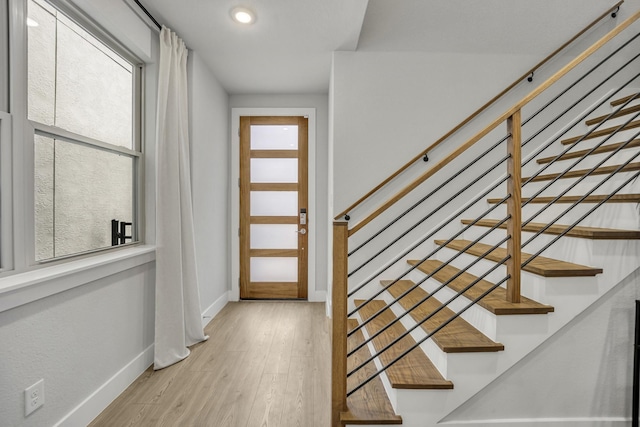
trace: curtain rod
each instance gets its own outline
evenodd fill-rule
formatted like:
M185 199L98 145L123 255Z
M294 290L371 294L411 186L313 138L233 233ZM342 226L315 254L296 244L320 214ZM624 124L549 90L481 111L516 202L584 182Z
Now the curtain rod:
M162 29L162 26L151 14L140 2L139 0L134 0L134 1L139 7L147 16L158 28L158 29Z

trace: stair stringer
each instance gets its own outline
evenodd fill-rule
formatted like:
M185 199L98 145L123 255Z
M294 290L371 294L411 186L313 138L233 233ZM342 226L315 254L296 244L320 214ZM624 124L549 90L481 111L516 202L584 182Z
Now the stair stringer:
M629 425L630 417L633 355L632 346L635 300L640 299L640 269L636 269L597 301L569 322L538 347L480 391L449 414L438 424L453 427L482 427L505 425L522 427L625 426ZM576 394L581 395L579 400L566 398ZM557 371L563 372L564 377L559 378Z

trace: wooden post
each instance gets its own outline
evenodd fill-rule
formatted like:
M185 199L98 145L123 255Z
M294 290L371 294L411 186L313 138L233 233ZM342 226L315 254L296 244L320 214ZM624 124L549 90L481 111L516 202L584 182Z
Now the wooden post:
M520 281L521 271L521 164L521 110L517 110L512 116L507 119L507 130L510 135L507 141L507 149L510 156L507 163L509 178L507 182L507 188L510 195L507 201L507 211L509 218L507 221L507 232L510 238L507 242L507 252L510 257L507 263L507 273L510 277L507 282L507 301L515 303L519 303L521 299L521 285Z
M333 225L333 275L332 298L332 419L332 427L341 427L340 413L347 410L346 400L347 384L347 287L348 261L347 257L348 249L348 222L336 221Z

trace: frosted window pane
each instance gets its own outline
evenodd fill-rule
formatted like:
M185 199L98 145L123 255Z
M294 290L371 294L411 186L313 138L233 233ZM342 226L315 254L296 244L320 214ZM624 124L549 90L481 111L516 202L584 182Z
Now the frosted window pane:
M250 227L250 249L298 249L298 226L295 224L252 224Z
M250 194L250 216L298 216L298 193L294 191L252 191Z
M251 149L257 150L282 149L286 149L290 150L298 148L298 125L252 125L250 137L251 143Z
M255 257L250 259L250 281L255 282L297 282L298 278L298 258L285 258Z
M253 158L250 166L252 183L298 183L298 159L282 158L269 159Z
M52 125L89 137L116 145L133 149L133 66L116 54L112 50L60 13L50 7L46 10L34 1L29 1L29 15L39 26L29 26L28 34L29 116L32 120Z
M31 0L28 4L28 15L31 20L38 24L37 26L28 26L28 115L29 119L48 125L54 125L55 107L55 84L56 62L56 19L49 7L49 11Z
M73 254L111 246L111 219L127 222L133 222L132 184L133 180L133 158L115 154L60 140L36 136L35 182L36 206L35 214L36 230L36 253L39 260Z

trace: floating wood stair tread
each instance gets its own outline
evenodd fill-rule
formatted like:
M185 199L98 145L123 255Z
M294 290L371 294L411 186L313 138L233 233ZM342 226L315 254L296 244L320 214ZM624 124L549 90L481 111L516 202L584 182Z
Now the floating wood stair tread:
M593 276L602 273L602 269L585 266L545 257L539 256L522 268L525 271L545 277L563 277L586 276ZM476 243L464 252L476 256L481 256L493 247L482 243ZM485 258L491 261L498 262L507 256L507 250L499 247L491 251ZM445 246L455 250L461 251L473 242L466 240L454 240ZM527 261L532 255L522 252L521 257L523 262ZM439 245L443 245L445 240L436 240L435 243Z
M629 123L623 126L621 125L613 126L608 128L595 130L589 134L583 135L578 136L567 139L561 141L562 144L565 145L573 144L580 140L584 140L596 138L603 136L609 135L618 131L622 131L636 128L640 126L640 120L636 120Z
M450 353L483 352L492 352L504 350L504 346L491 340L459 316L432 337L433 341L445 352ZM413 310L410 314L416 322L419 322L442 306L441 302L432 296ZM429 333L456 314L446 307L421 325L425 332ZM401 299L400 303L405 309L409 309L428 295L424 289L418 287ZM387 290L396 298L414 286L414 282L407 280L400 280ZM382 286L387 286L391 281L381 281Z
M590 227L580 226L576 226L564 235L564 236L583 238L595 240L623 240L640 239L640 230L625 230L605 228ZM531 222L522 227L522 231L537 233L544 228L547 224ZM558 235L564 232L568 227L567 225L555 224L544 231L545 234L549 234ZM475 223L476 226L493 227L500 222L498 220L484 219ZM461 222L466 225L472 223L474 220L464 219ZM506 229L506 223L502 223L498 228Z
M373 425L378 424L402 424L402 418L395 413L380 378L377 377L347 398L348 411L341 413L341 421L345 424ZM361 383L377 371L374 362L371 362L347 379L347 386L349 390L353 389L357 384ZM357 367L371 356L368 347L364 346L347 359L347 367L349 371ZM358 345L364 341L364 336L360 330L347 339L348 351L352 350ZM358 325L357 319L347 319L347 326L349 330L355 329Z
M613 166L600 167L591 172L590 176L608 174L612 173L621 165L611 165ZM587 173L591 169L582 169L580 170L571 170L561 176L561 179L581 177ZM539 175L532 179L531 182L535 182L552 180L561 175L560 173L552 173L550 174L545 174ZM629 163L618 171L620 172L627 172L640 170L640 161L635 163ZM525 178L522 178L522 181L528 181L529 177Z
M602 122L606 120L610 120L627 115L635 113L640 111L640 104L638 104L621 110L613 114L609 117L610 114L603 115L592 119L590 119L585 122L587 126L591 126Z
M640 194L617 194L608 199L606 203L640 203ZM541 196L543 197L529 198L522 198L522 202L537 203L542 203L547 204L552 202L556 198L553 196ZM598 203L606 199L609 195L589 195L580 203ZM583 197L581 196L562 196L554 203L575 203ZM503 199L499 198L491 198L486 201L492 204L500 203Z
M617 144L603 145L592 151L591 155L593 155L615 151L626 143L615 143ZM590 149L580 150L581 151L568 152L558 158L558 160L565 160L575 158L581 158L591 151ZM624 148L625 149L640 147L640 139L636 139L629 142ZM537 159L537 163L542 164L549 163L554 160L556 156L548 157Z
M498 287L480 300L477 304L492 313L496 315L535 314L545 314L554 311L554 307L542 304L523 296L520 303L514 303L506 301L506 290L502 287ZM417 260L408 260L407 262L411 265L419 264L418 269L426 274L432 274L437 268L443 267L431 277L442 283L448 282L451 278L460 272L460 270L450 265L443 266L442 262L438 260L428 260L421 263ZM470 300L474 300L493 287L494 284L485 280L480 280L469 289L464 292L464 296ZM477 276L464 272L455 279L446 285L460 294L468 285L477 279Z
M637 98L638 96L638 94L637 93L613 101L609 104L612 106L616 106L621 105L625 103L629 100L635 97L638 99L636 99L636 100L640 99L640 98Z
M453 389L453 384L449 381L444 379L438 370L419 347L412 351L386 370L387 376L393 388L414 389ZM386 365L416 344L411 335L407 335L382 354L378 356L382 364ZM398 337L407 331L401 322L397 322L373 340L374 347L379 351ZM388 324L397 319L391 309L386 309L372 320L365 326L370 336L372 336ZM373 316L379 311L384 309L386 305L384 301L375 300L361 307L358 311L363 320L367 320ZM363 300L355 300L356 307L362 305Z

